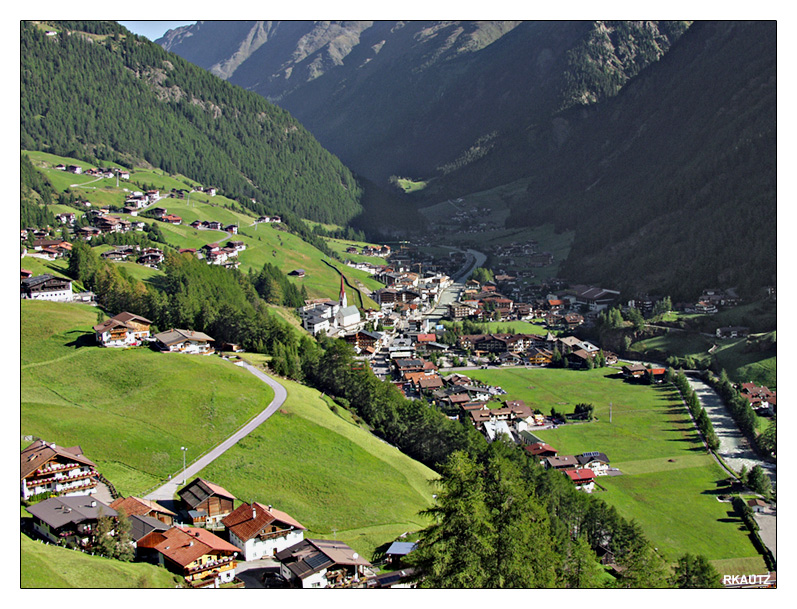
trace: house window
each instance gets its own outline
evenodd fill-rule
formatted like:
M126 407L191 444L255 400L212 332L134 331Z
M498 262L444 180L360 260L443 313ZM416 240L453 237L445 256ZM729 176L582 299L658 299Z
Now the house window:
M311 588L319 588L321 587L321 583L319 582L312 582L311 584Z

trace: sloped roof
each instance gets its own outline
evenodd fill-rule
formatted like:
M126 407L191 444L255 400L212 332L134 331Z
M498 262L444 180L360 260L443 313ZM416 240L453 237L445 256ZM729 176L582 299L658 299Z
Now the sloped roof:
M198 477L178 492L182 500L192 508L195 508L209 497L214 495L218 495L233 500L236 498L225 489L215 484L209 482Z
M175 329L154 335L155 339L166 345L174 344L189 340L203 342L210 342L215 340L213 338L201 332L197 332L189 330Z
M136 542L153 531L164 531L170 528L170 526L157 519L147 516L133 515L129 517L131 528L130 534L133 541Z
M150 320L128 312L122 312L95 326L93 328L95 332L102 333L113 327L122 326L131 329L135 329L133 325L128 322L134 322L149 325L153 324Z
M223 552L238 553L239 549L207 530L193 527L174 527L158 534L164 539L154 546L156 550L176 563L182 566L186 566L200 557L213 552Z
M276 559L283 563L299 578L304 578L334 564L371 566L370 563L344 543L336 540L306 539L275 554Z
M583 465L595 461L608 464L610 461L608 457L604 453L595 451L596 452L589 452L581 454L576 456L576 458L581 465Z
M75 462L92 467L96 467L94 463L82 455L82 451L79 446L75 447L65 448L59 446L53 443L47 443L42 440L37 440L21 451L21 478L24 479L51 460L57 457L68 462Z
M403 556L408 554L414 550L417 544L412 542L393 542L390 547L386 550L385 555L399 555Z
M222 523L242 541L247 541L260 533L264 527L277 523L282 524L284 528L295 528L307 530L302 524L286 513L269 506L256 502L251 504L244 503L223 519ZM255 515L253 519L253 509Z
M111 503L111 507L118 510L121 509L129 516L137 515L138 516L144 516L153 511L173 516L177 516L175 513L154 501L131 496L125 498L121 496Z
M595 476L594 472L588 468L584 468L580 469L568 469L563 472L574 482L582 482L594 480Z
M119 514L114 509L100 501L94 499L89 496L69 496L67 497L53 497L35 504L27 508L28 512L55 529L71 523L78 523L88 520L96 520L101 516L115 517Z

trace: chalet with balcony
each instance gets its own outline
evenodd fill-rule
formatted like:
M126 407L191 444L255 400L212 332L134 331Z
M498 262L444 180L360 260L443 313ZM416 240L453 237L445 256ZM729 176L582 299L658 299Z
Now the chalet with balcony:
M128 517L139 516L153 518L166 525L171 526L177 516L174 512L162 506L154 501L132 496L125 498L121 496L111 503L111 507L118 511L123 511Z
M95 464L83 455L80 446L64 448L52 443L47 443L42 440L37 440L21 451L21 495L23 500L46 492L60 496L89 495L95 492L97 484L97 474Z
M154 335L156 347L161 351L166 352L174 352L194 354L212 354L214 350L211 344L215 339L201 332L179 329L171 329L171 330Z
M334 540L306 539L277 553L275 557L280 563L280 574L294 586L304 588L345 588L358 587L365 579L366 574L365 569L371 567L370 563L344 543Z
M360 351L366 351L370 349L372 351L376 348L382 337L382 333L361 330L343 337L345 341Z
M223 519L222 523L228 531L229 541L237 547L247 561L274 556L277 552L301 542L306 528L294 518L270 505L267 506L254 501L252 504L244 503Z
M221 584L233 581L237 564L235 559L239 551L235 546L207 530L191 527L174 527L164 531L153 531L136 542L138 549L155 555L158 563L177 575L181 575L190 586L197 588L218 588Z
M609 467L609 459L603 452L592 451L594 452L586 452L576 456L580 468L585 468L591 470L596 475L607 475Z
M59 544L71 543L83 549L89 549L96 543L96 531L99 519L104 516L116 519L119 515L113 508L92 498L83 496L53 497L29 506L27 510L33 517L33 530L52 543Z
M212 524L220 522L223 518L232 513L235 497L223 488L198 477L178 492L183 506L187 511L192 520L193 524Z
M140 316L127 312L123 312L93 327L98 345L109 347L127 347L140 345L144 339L149 338L151 321Z
M21 281L21 299L31 299L57 301L66 302L71 301L73 296L72 289L72 282L66 278L56 277L50 274L44 274L25 279Z

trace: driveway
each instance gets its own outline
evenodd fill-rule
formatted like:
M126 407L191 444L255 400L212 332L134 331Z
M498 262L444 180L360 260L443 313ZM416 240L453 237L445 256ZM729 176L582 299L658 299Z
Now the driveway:
M263 575L267 572L277 573L279 569L279 563L273 559L267 558L250 561L241 561L237 563L235 576L242 581L243 581L246 589L264 589L263 580Z
M186 467L185 471L176 476L160 487L148 494L145 498L157 501L171 501L184 480L191 479L204 468L264 422L281 407L287 397L287 391L282 385L272 378L246 362L241 362L234 364L244 368L274 389L275 397L266 408L232 435L198 459Z
M771 550L773 555L777 560L776 551L776 513L774 509L770 508L765 511L754 514L755 519L759 526L759 533L762 540L767 547Z

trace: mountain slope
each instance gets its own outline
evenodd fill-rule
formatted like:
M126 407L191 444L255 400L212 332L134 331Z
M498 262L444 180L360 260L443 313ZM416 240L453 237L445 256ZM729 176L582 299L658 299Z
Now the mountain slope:
M21 148L36 149L67 156L133 164L140 160L171 172L177 172L219 188L228 196L242 201L257 213L291 213L320 222L344 224L360 212L360 189L350 171L328 152L288 113L253 94L238 89L140 37L134 36L114 22L21 22ZM49 28L58 33L52 37L44 34Z
M428 177L454 162L479 141L488 141L497 133L575 103L591 103L613 94L642 67L658 59L681 34L686 24L663 22L589 22L443 21L305 22L203 22L171 32L158 41L166 48L242 86L275 101L299 118L320 141L359 173L383 184L390 174ZM238 35L239 45L231 44L228 37Z
M695 22L662 59L642 70L614 96L587 107L571 107L534 122L519 123L517 129L496 139L489 152L431 183L419 196L428 203L487 190L519 180L526 184L527 196L515 202L506 227L537 226L553 221L559 230L576 230L573 246L560 274L576 283L599 283L624 290L630 298L641 291L685 301L696 298L705 287L739 287L744 295L754 297L761 287L776 283L777 27L775 22Z
M554 220L559 228L576 229L576 237L563 271L564 276L584 281L612 283L631 291L652 291L680 298L694 298L705 286L738 286L748 294L776 281L776 131L777 125L776 26L774 22L734 23L696 23L670 53L634 80L616 98L598 106L584 117L571 111L548 124L566 135L559 148L524 145L520 148L541 162L528 190L528 200L516 206L507 224L529 225Z

